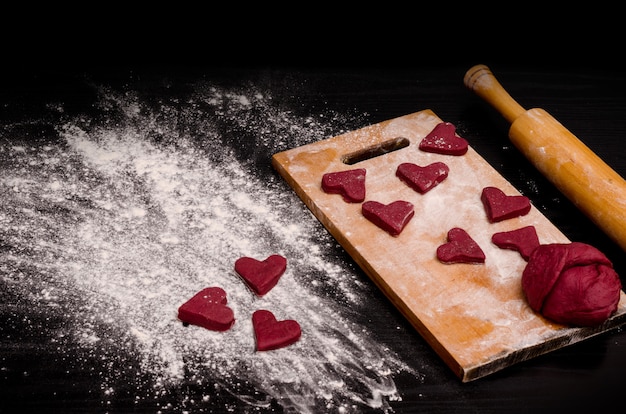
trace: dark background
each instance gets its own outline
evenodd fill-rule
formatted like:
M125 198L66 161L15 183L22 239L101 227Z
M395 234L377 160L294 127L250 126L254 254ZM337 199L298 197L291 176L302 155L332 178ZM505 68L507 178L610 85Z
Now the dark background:
M327 110L368 114L363 124L344 126L349 130L428 108L444 119L457 125L458 131L495 168L534 203L572 240L587 242L601 249L613 262L626 285L626 262L623 251L583 216L507 142L508 126L499 114L463 86L463 74L474 64L487 64L510 94L525 108L540 107L548 111L622 175L626 176L623 139L626 126L626 77L619 61L615 19L598 12L571 16L522 15L525 25L511 26L508 13L490 21L461 16L451 20L444 13L378 10L375 16L338 15L335 10L325 9L326 19L300 27L307 10L285 19L241 18L227 12L189 10L185 15L197 17L182 25L178 14L155 17L151 13L133 13L117 8L117 19L51 18L42 13L36 18L18 14L18 23L3 29L4 45L0 91L0 120L6 124L44 115L46 103L62 101L69 113L90 113L95 98L86 80L121 88L130 87L153 95L182 92L200 78L220 84L235 85L253 82L272 90L274 97L304 114ZM592 409L599 411L624 404L623 386L626 382L626 331L619 329L516 365L474 382L462 384L434 354L424 345L418 351L396 342L397 351L408 361L426 365L430 375L417 387L413 378L396 378L402 399L391 404L396 412L454 413L459 412L552 412L556 410ZM22 412L49 408L48 412L144 412L130 401L120 401L116 407L99 407L100 397L90 388L92 372L76 371L72 381L65 380L66 362L55 359L54 350L33 347L38 337L22 338L2 323L8 313L8 304L0 303L0 357L9 372L0 372L0 412ZM382 341L394 342L395 326L373 318ZM34 372L27 381L10 373L14 371ZM375 304L389 311L392 305L382 298ZM270 161L256 154L261 170ZM309 19L323 12L311 9ZM93 10L92 15L115 12Z

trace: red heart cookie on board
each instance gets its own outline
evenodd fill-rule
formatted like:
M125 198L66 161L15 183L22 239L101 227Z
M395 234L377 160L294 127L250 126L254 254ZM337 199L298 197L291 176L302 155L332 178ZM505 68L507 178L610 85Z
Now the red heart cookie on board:
M362 168L350 170L325 173L322 178L322 189L327 193L340 194L346 202L353 203L362 202L365 198L366 193L365 184L366 170Z
M452 228L447 235L448 242L439 246L437 249L437 257L441 262L448 263L484 263L485 259L485 254L479 246L469 235L464 229L458 228Z
M527 214L531 208L530 200L526 196L520 195L506 195L503 191L496 187L485 187L482 192L481 196L481 200L484 206L489 222L493 223L520 216Z
M368 201L362 204L362 214L369 220L393 236L398 236L414 215L414 207L412 203L402 200L398 200L386 205L376 201Z
M527 226L517 229L503 232L499 232L492 235L492 242L500 248L518 251L527 262L531 253L540 243L534 226Z
M449 168L444 162L435 162L426 166L421 166L411 163L403 163L398 166L396 172L396 176L416 191L422 194L426 193L428 191L447 178L449 172Z
M456 155L454 156L464 155L468 149L468 141L455 134L456 128L453 124L447 122L443 122L436 125L432 131L423 138L419 145L419 150L446 155Z
M210 287L202 290L197 293L190 299L178 308L178 318L186 325L190 324L200 326L210 330L221 331L226 331L233 325L235 320L233 310L226 305L227 302L226 293L222 288L216 287Z
M301 337L301 328L298 322L294 320L284 320L278 321L273 314L273 313L267 310L256 310L252 316L252 321L254 332L256 339L256 350L261 351L272 350L284 347L294 343Z
M243 279L246 283L257 295L262 296L271 290L276 284L286 269L287 262L285 257L278 255L272 255L262 261L249 257L242 257L236 260L235 265L235 270Z

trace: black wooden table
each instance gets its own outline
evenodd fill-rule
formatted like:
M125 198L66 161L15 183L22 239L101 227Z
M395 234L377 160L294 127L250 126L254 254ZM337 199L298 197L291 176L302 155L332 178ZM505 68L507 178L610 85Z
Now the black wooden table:
M463 75L473 64L486 63L513 97L525 108L543 107L621 174L626 176L623 137L626 126L626 79L621 71L600 66L514 65L497 61L466 61L455 64L392 67L295 67L264 65L134 66L35 68L4 76L0 98L0 412L326 412L543 412L589 408L601 411L624 403L622 389L626 381L626 333L621 328L518 364L478 380L462 384L325 231L269 165L272 153L427 108L456 128L485 159L524 194L571 239L592 244L608 255L626 284L625 254L586 218L508 142L505 119L463 86ZM255 357L245 340L246 317L241 315L240 330L230 336L207 335L205 348L199 339L178 338L175 310L199 284L204 263L207 274L228 273L233 259L248 252L267 254L278 249L294 263L293 271L284 276L289 287L307 291L304 297L280 290L263 303L223 275L209 281L231 286L229 302L240 312L285 301L304 329L301 341L286 352ZM167 366L157 358L181 362L179 366ZM218 345L243 347L231 353ZM181 374L171 381L165 371Z

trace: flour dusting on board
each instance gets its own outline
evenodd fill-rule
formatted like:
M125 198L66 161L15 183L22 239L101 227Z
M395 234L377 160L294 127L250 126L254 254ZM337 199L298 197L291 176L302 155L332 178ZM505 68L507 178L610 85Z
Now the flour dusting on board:
M342 265L326 251L336 243L277 175L257 173L254 163L239 155L237 148L216 125L226 125L260 154L269 154L339 133L344 120L326 114L319 119L298 117L274 105L271 98L255 90L232 91L201 84L192 97L149 105L132 93L102 92L98 103L107 121L83 118L65 120L57 125L61 139L44 144L12 143L8 138L0 143L0 155L4 170L0 185L3 196L0 277L22 299L44 309L64 309L68 321L55 340L59 342L78 341L87 354L117 368L100 373L103 404L116 400L116 385L124 375L120 361L135 361L150 382L131 398L140 401L155 399L167 401L159 410L192 411L225 395L252 411L268 409L303 412L359 412L364 407L390 411L390 401L402 399L394 385L394 375L407 372L420 380L423 375L408 368L393 352L372 337L368 327L355 322L353 316L368 309L364 300L372 288L350 264ZM181 324L176 309L200 289L211 286L223 287L237 322L224 333ZM302 327L302 338L291 346L271 352L256 352L250 316L257 309L271 310L278 319L296 319ZM262 260L273 253L287 257L287 270L276 287L263 297L256 297L234 272L234 261L244 255ZM236 409L227 403L225 411Z

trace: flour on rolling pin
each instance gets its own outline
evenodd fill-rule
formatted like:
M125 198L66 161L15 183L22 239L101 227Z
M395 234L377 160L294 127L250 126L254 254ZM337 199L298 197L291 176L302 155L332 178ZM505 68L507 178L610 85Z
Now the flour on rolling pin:
M599 157L577 137L547 112L540 108L526 110L514 100L485 65L476 65L468 70L464 78L465 85L493 106L510 122L509 137L511 141L535 166L552 183L619 246L626 251L626 180L622 177Z
M622 291L617 312L601 326L590 328L572 328L550 322L531 310L523 295L520 280L526 262L517 251L498 248L490 239L494 233L514 230L526 226L535 226L540 243L568 243L568 238L532 205L529 214L490 224L481 201L482 188L497 187L509 195L521 195L514 187L469 146L465 155L445 155L423 151L418 148L420 141L443 121L430 110L424 110L276 154L272 158L273 165L318 219L410 322L462 381L471 381L519 362L598 334L626 322L626 297ZM367 171L365 201L371 200L386 204L400 199L414 204L414 216L398 236L391 236L363 216L360 203L345 203L340 195L325 193L320 184L324 173L363 168ZM463 228L479 245L487 257L483 264L444 264L436 258L436 248L446 242L447 231L455 227ZM395 176L398 165L407 162L423 166L442 161L450 168L447 178L425 194L419 194Z

